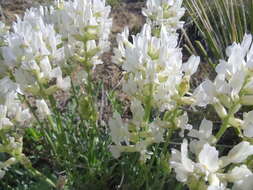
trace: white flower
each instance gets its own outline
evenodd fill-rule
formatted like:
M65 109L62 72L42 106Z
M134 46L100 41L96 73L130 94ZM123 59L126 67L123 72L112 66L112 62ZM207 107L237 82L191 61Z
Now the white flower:
M200 57L197 57L193 55L188 59L189 60L185 63L184 63L182 67L183 67L183 71L187 74L190 75L194 74L197 70L200 60Z
M29 109L25 109L23 110L20 105L17 109L16 116L15 115L15 120L22 124L22 125L26 122L30 120L31 120L32 116Z
M3 77L5 78L0 79L0 104L5 104L6 100L6 99L8 95L9 94L13 92L16 92L21 93L21 92L18 85L12 81L7 77Z
M33 72L38 73L40 72L40 68L35 61L36 60L30 60L32 61L24 62L21 64L22 69Z
M184 137L184 131L186 130L190 130L192 129L192 125L188 124L188 116L186 112L184 112L184 114L178 117L177 122L178 122L178 126L177 127L181 129L181 131L179 135L182 137Z
M213 104L217 102L218 102L217 96L216 98L217 92L215 86L211 81L207 79L196 88L193 94L193 96L196 100L196 102L195 104L199 106L204 107L209 104Z
M165 130L162 128L160 119L157 119L155 120L151 123L149 125L149 129L151 133L153 138L154 138L154 142L157 143L164 142L164 138L163 137Z
M214 82L206 81L199 86L195 91L193 96L195 97L197 101L196 105L202 106L206 106L208 104L215 104L219 101L223 106L228 107L230 106L232 102L236 102L240 98L243 105L250 105L252 97L251 96L253 92L252 79L252 73L253 57L252 36L245 34L243 41L239 44L235 43L228 47L226 51L228 58L227 60L220 60L220 63L216 67L217 76ZM239 97L242 91L246 93L242 97Z
M140 101L136 99L133 99L131 103L131 107L130 107L133 117L132 121L138 126L136 127L140 127L137 125L140 125L144 118L144 110L143 106L142 106Z
M0 23L0 38L5 37L7 34L8 36L9 30L9 29L5 24L5 22L4 24L1 20Z
M35 77L31 74L33 73L27 71L20 68L19 68L17 69L16 69L14 73L15 79L18 83L19 87L21 88L22 92L26 92L27 89L34 89L36 92L36 89L38 89Z
M1 48L4 60L3 61L4 65L10 70L11 70L16 81L19 85L22 91L32 93L33 95L37 95L40 83L49 83L52 78L52 73L57 66L59 64L63 61L65 57L63 52L63 48L59 48L62 43L61 36L55 32L54 26L47 23L43 20L44 16L41 10L35 9L31 9L26 11L23 19L17 18L17 22L13 23L13 32L6 36L7 46ZM57 87L64 90L68 90L70 86L70 78L63 78L58 75L57 78Z
M232 190L252 190L253 182L253 174L250 175L244 178L243 179L236 182L234 184L232 188Z
M152 154L154 153L147 150L147 149L149 145L153 143L153 140L149 139L147 139L142 141L141 141L135 145L135 151L140 153L140 161L144 162L149 159L150 159Z
M219 154L215 147L213 147L208 144L204 144L204 145L201 151L198 156L199 163L203 170L205 170L207 175L210 173L216 173L219 168L219 159L218 154Z
M197 138L197 140L194 140L190 142L190 147L191 151L197 154L202 150L204 144L209 143L211 144L214 139L214 137L212 134L213 123L211 121L204 119L203 119L200 125L199 130L193 129L192 128L188 134L189 137Z
M218 185L209 185L207 189L208 190L230 190L228 189L222 184Z
M114 111L113 118L110 118L109 123L110 131L110 135L112 139L113 142L117 145L121 145L121 142L125 142L125 143L129 144L129 142L130 134L128 130L128 126L125 124L123 122L119 113L115 112Z
M70 89L71 85L71 80L69 76L68 76L64 78L62 76L62 72L60 67L57 67L55 68L51 71L50 76L52 78L56 78L56 85L58 88L64 90L62 91L66 91Z
M13 124L7 117L7 107L3 105L0 105L0 130L8 128L13 126Z
M227 181L228 180L231 182L237 182L246 178L247 176L252 175L252 173L249 168L248 169L246 165L240 165L242 166L238 166L234 167L230 172L226 174Z
M245 159L246 161L247 157L253 154L253 145L250 145L250 143L245 141L242 141L242 142L233 147L229 152L228 155L221 158L222 160L222 165L225 166L231 163L242 163Z
M129 43L128 39L129 35L129 31L128 27L124 27L124 29L122 33L117 34L117 39L116 37L118 47L113 49L114 55L112 57L112 62L118 64L119 64L123 63L125 56L125 49L124 45L130 45L131 47L131 43Z
M184 140L181 146L181 152L177 151L176 149L172 149L172 153L171 157L170 162L171 165L174 169L176 173L176 177L178 181L183 182L187 182L188 178L188 176L192 174L194 171L194 162L191 161L188 157L188 143L184 138Z
M45 57L41 60L39 64L41 69L42 75L43 77L47 79L51 79L52 66L51 65L48 57L47 56Z
M43 117L47 117L45 116L51 115L51 113L50 109L49 109L47 104L44 99L40 99L42 100L36 100L36 104L39 114Z
M184 15L185 9L181 7L182 5L182 0L147 0L146 8L142 10L143 15L149 18L148 22L153 22L154 24L165 25L169 31L174 32L178 29L182 27L184 23L183 21L180 21L181 17Z
M64 90L62 91L66 91L70 89L71 85L71 78L68 76L64 78L60 77L57 78L57 86L58 88Z

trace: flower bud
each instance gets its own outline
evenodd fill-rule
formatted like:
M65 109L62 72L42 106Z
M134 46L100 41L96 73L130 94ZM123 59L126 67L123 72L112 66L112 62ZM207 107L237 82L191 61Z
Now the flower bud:
M231 117L229 119L230 126L231 125L234 127L238 127L242 126L243 122L243 121L237 118Z
M225 108L219 103L215 103L217 104L214 104L214 107L216 111L220 118L225 118L227 116L227 112Z
M188 92L190 88L190 83L189 85L190 80L190 76L189 75L185 75L182 80L179 86L179 90L178 88L179 94L181 96L183 96Z

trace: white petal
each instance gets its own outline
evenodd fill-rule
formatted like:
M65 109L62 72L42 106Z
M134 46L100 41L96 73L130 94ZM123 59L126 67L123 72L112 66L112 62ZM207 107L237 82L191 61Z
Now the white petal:
M199 158L199 162L203 165L211 172L216 172L219 168L219 161L218 154L219 154L215 147L210 146L209 144L205 144L203 147L203 148L198 157Z

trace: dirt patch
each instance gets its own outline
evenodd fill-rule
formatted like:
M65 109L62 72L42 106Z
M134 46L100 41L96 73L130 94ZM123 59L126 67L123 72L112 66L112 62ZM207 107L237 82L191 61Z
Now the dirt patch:
M0 20L8 24L9 24L15 20L16 19L16 15L22 15L27 8L34 7L38 7L38 6L47 4L52 0L0 0Z

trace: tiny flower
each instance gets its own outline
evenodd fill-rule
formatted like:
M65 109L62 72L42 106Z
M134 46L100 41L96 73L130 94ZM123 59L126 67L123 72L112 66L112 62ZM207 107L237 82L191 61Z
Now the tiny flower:
M170 162L171 166L175 169L176 175L177 180L181 182L185 182L188 180L188 176L192 174L194 170L194 164L188 157L188 144L187 140L184 139L184 140L181 146L181 152L177 151L176 149L172 149L172 154Z
M211 144L214 140L214 136L212 134L213 123L211 121L204 119L203 119L200 125L199 130L193 129L192 128L188 134L189 138L190 137L196 138L198 140L194 140L190 142L190 150L196 154L198 154L202 149L204 144L209 143Z
M41 116L45 117L49 115L51 115L50 109L48 108L47 104L44 99L40 99L42 100L36 100L36 104L38 111Z
M3 105L0 105L0 130L4 129L8 129L8 128L13 126L13 124L7 117L7 107Z
M62 91L66 91L70 89L71 85L71 78L68 76L64 78L60 77L57 78L57 86L58 88L64 90Z
M246 178L247 176L252 175L252 173L249 168L248 169L246 165L240 165L242 166L237 166L235 167L230 171L226 175L227 180L231 182L237 182Z
M232 190L252 190L253 182L253 174L250 174L252 175L247 175L249 176L245 177L241 180L235 182L232 188Z
M144 114L144 110L143 106L142 106L140 101L136 99L133 99L131 103L131 107L130 107L133 117L132 121L138 126L136 127L140 127L137 125L140 125L143 120L144 116L145 112Z
M178 117L177 121L178 125L177 127L181 129L180 134L178 134L182 137L184 137L184 132L185 130L189 130L189 132L192 128L192 125L188 124L188 116L186 112L184 112L184 114Z
M201 167L203 167L203 170L206 170L206 172L211 173L215 173L219 168L219 159L218 154L219 154L215 147L210 146L209 144L205 144L202 149L198 156L199 162Z
M128 130L128 126L125 124L123 122L119 113L115 112L113 115L113 118L110 118L109 123L110 131L110 135L112 139L113 142L117 145L121 145L121 142L126 142L128 145L129 143L130 134Z
M190 75L194 74L197 70L200 60L200 57L195 57L197 56L192 55L186 63L184 63L182 67L183 67L183 71L188 75Z
M155 142L156 143L164 142L164 138L163 137L165 130L161 127L160 122L160 120L158 119L156 120L155 120L151 123L149 125L150 131Z

